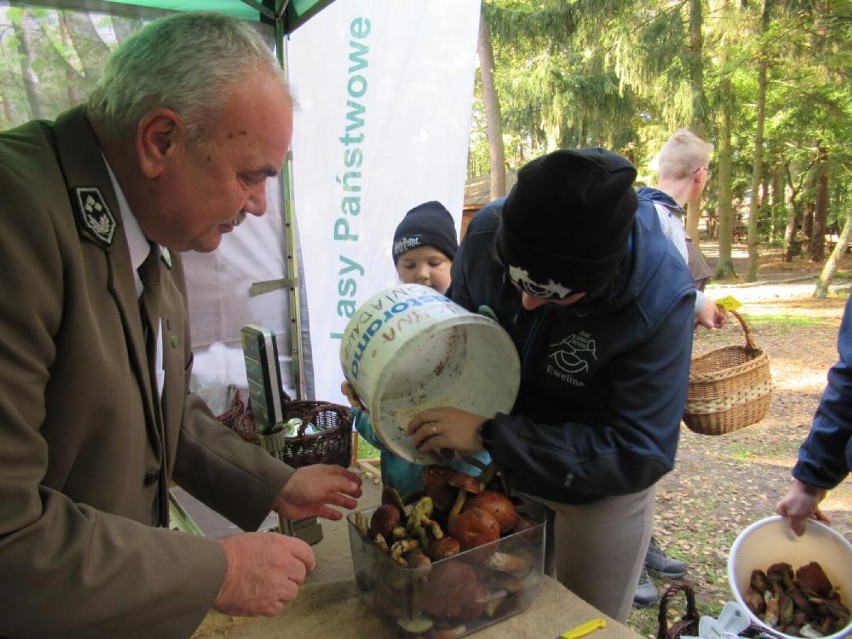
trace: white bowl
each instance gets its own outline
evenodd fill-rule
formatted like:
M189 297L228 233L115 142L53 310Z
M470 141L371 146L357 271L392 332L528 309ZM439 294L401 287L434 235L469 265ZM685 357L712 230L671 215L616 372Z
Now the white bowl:
M743 598L749 584L752 570L759 569L764 571L772 564L782 562L790 564L794 571L801 566L814 561L820 564L830 581L840 592L842 602L848 608L852 607L852 544L835 530L814 520L807 520L803 536L797 537L790 528L788 520L780 516L773 516L753 523L741 532L733 544L728 560L728 578L732 592L737 602L747 610L752 621L759 626L785 637L797 638L781 633L765 624L748 609ZM842 630L823 639L841 639L852 634L852 621Z

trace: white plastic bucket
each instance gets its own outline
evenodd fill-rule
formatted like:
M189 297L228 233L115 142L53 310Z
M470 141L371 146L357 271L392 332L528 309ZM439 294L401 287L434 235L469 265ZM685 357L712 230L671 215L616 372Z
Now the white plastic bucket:
M450 406L489 418L500 412L509 412L514 404L520 383L520 362L513 342L504 329L491 318L468 311L429 287L415 284L406 284L380 291L361 306L347 324L341 341L340 360L344 374L369 412L375 431L387 448L400 457L419 464L435 463L435 457L417 452L405 430L413 415L428 408Z
M779 516L772 516L753 523L740 533L733 545L728 560L728 578L732 592L737 602L747 610L753 622L782 636L797 639L767 626L746 607L744 597L749 585L752 571L757 569L765 571L770 565L783 562L791 565L794 571L800 567L813 561L820 564L833 586L838 589L843 604L848 608L852 605L852 545L841 534L829 527L814 520L806 520L804 536L798 537L792 531L787 520ZM852 621L843 630L827 636L823 639L839 639L852 635Z

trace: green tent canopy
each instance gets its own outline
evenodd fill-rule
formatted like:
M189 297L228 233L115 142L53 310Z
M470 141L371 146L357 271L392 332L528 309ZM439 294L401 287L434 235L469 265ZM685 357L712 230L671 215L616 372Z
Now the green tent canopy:
M45 6L53 8L99 11L110 13L140 14L148 11L152 15L166 11L190 11L205 10L220 11L247 21L262 22L275 25L282 34L289 34L334 0L64 0L60 3L55 0L23 0L22 2L9 4L25 4Z
M153 19L173 11L219 11L247 21L265 25L264 31L271 32L279 62L286 71L286 57L285 40L287 36L321 10L331 4L334 0L9 0L9 6L37 6L52 9L73 10L147 19ZM295 225L292 195L292 159L288 159L280 176L282 214L285 222L283 239L288 257L287 278L265 283L257 290L252 289L250 296L277 288L288 288L289 306L293 325L302 327L301 305L305 303L299 279L295 274L299 272L297 242L294 231ZM292 331L290 348L294 361L294 373L297 398L304 398L306 392L312 392L313 382L306 379L304 346L302 342L302 330Z

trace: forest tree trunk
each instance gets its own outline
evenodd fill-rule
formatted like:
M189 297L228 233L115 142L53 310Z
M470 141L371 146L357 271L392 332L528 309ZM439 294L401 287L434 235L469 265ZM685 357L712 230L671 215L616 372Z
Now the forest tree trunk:
M747 240L749 258L746 282L753 282L757 280L759 260L758 235L757 230L758 214L761 209L760 195L760 187L763 181L763 132L764 128L768 62L763 45L759 49L758 74L758 94L752 180L750 201ZM769 27L772 0L764 0L762 15L762 22L761 37L765 36Z
M825 239L829 194L828 158L827 151L823 145L818 143L818 157L815 168L815 188L812 239L810 250L810 259L814 262L823 262L825 250Z
M719 144L718 157L719 177L718 181L719 189L718 208L719 230L719 258L714 279L724 279L736 277L732 256L733 226L732 193L732 159L731 136L732 117L731 113L733 100L731 82L729 77L724 77L720 83L720 94L721 116L719 130Z
M506 195L505 158L502 135L501 113L499 101L493 76L494 60L493 49L484 4L481 9L477 47L482 85L482 90L486 119L486 133L488 141L490 161L490 199L496 199Z
M703 0L690 0L689 11L689 31L690 41L687 62L692 103L691 129L697 135L706 139L705 120L707 112L707 103L704 91L703 72ZM701 212L701 195L687 204L686 235L697 241L699 237L698 228Z

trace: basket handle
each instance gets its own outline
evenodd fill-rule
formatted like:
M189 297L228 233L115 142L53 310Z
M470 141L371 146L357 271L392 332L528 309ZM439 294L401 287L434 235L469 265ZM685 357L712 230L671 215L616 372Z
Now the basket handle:
M699 617L695 604L695 597L693 588L685 583L671 584L661 598L658 616L658 628L657 639L671 639L669 631L668 620L668 605L670 601L678 592L682 591L686 594L687 606L686 613L681 619L686 622L693 622L697 624Z
M313 417L317 414L323 412L335 412L341 420L345 420L348 413L348 410L344 406L330 402L315 402L316 405L307 411L307 416ZM305 436L305 432L309 424L310 420L304 418L297 432L297 436L301 437ZM288 403L292 403L291 399Z
M745 319L738 311L731 309L728 312L735 316L741 325L745 334L746 344L746 348L750 351L757 350L756 343L750 328Z

